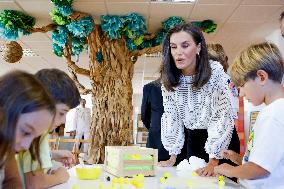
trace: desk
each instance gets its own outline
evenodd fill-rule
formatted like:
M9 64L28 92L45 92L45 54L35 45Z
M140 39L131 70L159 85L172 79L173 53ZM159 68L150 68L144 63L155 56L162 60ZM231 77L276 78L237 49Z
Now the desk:
M160 182L160 177L162 177L165 172L169 172L172 176L173 178L166 181L173 184L174 182L174 186L178 189L190 189L185 187L185 184L189 179L184 178L178 175L176 171L176 167L158 167L157 169L157 173L155 177L145 177L144 184L144 189L158 189L163 188L163 186ZM99 187L99 183L104 182L108 185L112 182L110 182L106 181L106 177L109 176L113 179L113 176L105 172L103 172L99 180L79 180L76 176L75 168L74 167L70 169L69 170L70 178L68 182L63 184L58 185L54 187L51 188L54 189L71 189L75 185L80 189L98 189ZM193 185L192 189L234 189L239 188L241 187L237 184L226 178L225 179L226 184L222 187L219 187L218 183L217 178L213 178L203 177L195 176L197 177L194 177Z

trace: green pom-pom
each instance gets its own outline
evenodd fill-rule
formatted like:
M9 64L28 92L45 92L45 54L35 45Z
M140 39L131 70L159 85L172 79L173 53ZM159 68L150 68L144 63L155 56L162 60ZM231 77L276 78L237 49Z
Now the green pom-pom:
M135 39L134 38L134 43L137 47L138 46L143 43L144 39L144 36L141 36Z
M18 11L12 10L4 10L0 12L0 37L5 39L6 40L16 40L18 39L20 34L24 34L25 35L29 34L31 29L32 29L35 24L35 18Z
M217 24L213 22L215 21L210 20L205 20L201 22L201 26L202 30L206 33L210 33L215 31L217 27Z
M73 2L73 0L51 0L52 3L57 6L71 6Z
M176 26L177 25L182 24L186 23L185 22L182 17L176 16L172 16L170 17L164 21L162 23L163 28L166 32L167 31Z
M53 9L50 13L51 18L53 22L59 25L65 25L70 23L71 21L71 19L69 17L62 15L59 11L55 9L54 11Z

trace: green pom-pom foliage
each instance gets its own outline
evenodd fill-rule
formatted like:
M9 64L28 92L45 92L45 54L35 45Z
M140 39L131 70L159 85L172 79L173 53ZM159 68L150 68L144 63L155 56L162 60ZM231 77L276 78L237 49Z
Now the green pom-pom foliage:
M73 12L72 7L73 0L51 0L54 4L56 9L51 12L50 14L52 18L53 22L63 27L58 27L54 29L52 37L53 41L53 52L58 56L63 56L63 47L67 44L68 40L68 35L71 35L72 39L72 56L80 54L83 50L86 43L86 38L94 28L94 23L92 18L88 16L84 17L79 20L73 21L71 20L70 16Z
M50 14L52 21L58 25L66 25L70 23L71 21L71 19L67 16L62 15L59 11L55 9L56 10L51 11Z
M0 14L0 37L4 39L5 40L17 40L21 34L27 35L30 33L29 30L32 29L35 24L35 18L18 11L12 10L3 10Z
M142 16L136 13L130 13L124 17L125 22L126 34L127 37L133 39L137 38L146 33L146 27L145 22Z
M70 6L71 8L73 1L74 0L51 0L52 3L56 6Z
M73 10L72 11L72 6L73 0L51 0L51 2L55 5L57 12L58 12L62 15L64 16L68 16L72 14ZM61 24L59 25L63 25L65 24ZM57 23L56 21L55 23Z
M71 6L68 6L65 5L61 6L56 6L56 8L62 15L66 16L70 16L71 15L73 11Z
M215 31L217 27L217 24L215 23L211 20L205 20L201 22L201 27L205 33L211 33Z
M163 29L164 31L168 31L169 30L177 25L182 24L186 23L185 22L182 18L183 17L174 16L172 16L170 17L164 21L162 23Z
M210 20L206 20L202 21L195 21L190 23L193 24L195 26L200 28L203 32L207 33L211 33L215 31L217 27L217 25L214 21Z
M64 26L58 26L57 28L52 31L52 37L53 43L55 43L59 46L63 47L67 44L68 40L68 31L66 27Z
M137 46L135 44L133 39L126 39L126 44L127 48L131 51L137 50Z
M182 18L183 17L174 16L172 16L168 18L162 22L162 28L157 34L155 38L151 40L151 42L152 46L156 46L161 44L168 31L169 30L177 25L182 24L186 23L185 22Z
M53 52L54 54L59 57L62 57L63 53L63 48L55 43L52 44Z
M121 34L124 27L124 20L119 17L120 16L110 15L105 15L101 17L101 27L103 31L107 34L110 39L118 39L122 37L122 35Z
M129 15L123 16L109 15L105 15L101 17L101 27L103 31L107 34L109 38L114 39L118 39L122 37L123 35L126 39L126 45L129 50L132 51L140 48L139 46L143 43L144 39L143 35L144 35L146 31L146 27L145 22L142 16L136 13L130 13Z
M72 55L78 55L83 51L85 43L86 43L86 37L73 37L72 40Z
M158 32L156 37L154 38L152 44L153 42L153 46L155 46L160 45L163 41L164 37L166 36L167 32L163 30L162 30Z
M77 21L72 21L67 27L69 31L73 36L80 37L86 37L90 34L94 27L94 23L92 18L88 16L86 16L81 19Z
M147 41L143 41L143 44L142 42L141 47L142 49L154 46L156 45L153 45L153 41L151 40L145 40Z

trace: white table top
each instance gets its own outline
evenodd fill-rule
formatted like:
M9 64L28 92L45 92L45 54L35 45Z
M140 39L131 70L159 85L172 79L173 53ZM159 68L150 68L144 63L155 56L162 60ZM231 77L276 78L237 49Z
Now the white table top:
M157 167L157 173L155 177L145 177L144 184L144 189L163 189L168 187L168 189L190 189L185 185L188 181L192 182L192 189L233 189L240 188L239 185L226 178L225 179L225 186L220 187L218 184L218 178L213 177L207 178L209 177L200 177L198 176L192 177L190 173L189 176L180 175L180 172L176 172L176 167ZM106 180L107 177L113 178L114 176L107 173L103 172L99 179L95 180L79 180L76 176L75 167L68 170L70 177L68 182L63 184L57 185L51 189L72 189L72 187L79 189L90 189L99 188L99 184L103 182L108 186L112 183ZM160 179L166 171L171 174L172 178L166 180L165 184L160 184Z

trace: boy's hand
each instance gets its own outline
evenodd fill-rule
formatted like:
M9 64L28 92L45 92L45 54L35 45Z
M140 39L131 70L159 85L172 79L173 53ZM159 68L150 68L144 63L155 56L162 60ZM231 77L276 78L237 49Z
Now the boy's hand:
M62 163L66 167L71 167L73 163L74 165L75 160L74 156L70 151L66 150L53 150L52 153L52 159L53 159Z
M216 174L220 174L228 177L235 177L231 174L232 172L232 168L233 170L234 166L232 166L226 163L225 163L223 164L222 164L218 166L217 165L214 169L214 173Z
M242 157L237 153L231 150L223 150L221 151L221 155L222 155L224 159L228 159L238 165L241 165Z

